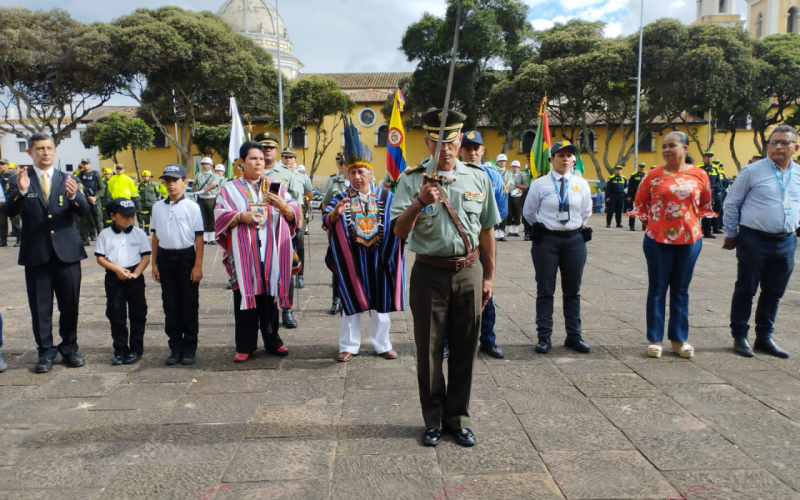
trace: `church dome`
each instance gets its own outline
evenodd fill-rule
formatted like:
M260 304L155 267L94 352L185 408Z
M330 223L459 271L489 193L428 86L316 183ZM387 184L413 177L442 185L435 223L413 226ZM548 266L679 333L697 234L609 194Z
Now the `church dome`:
M288 33L283 21L276 11L274 7L265 0L227 0L223 6L218 10L217 15L224 19L237 31L244 34L261 34L274 36L277 34L279 38L288 40ZM277 24L277 33L275 32Z

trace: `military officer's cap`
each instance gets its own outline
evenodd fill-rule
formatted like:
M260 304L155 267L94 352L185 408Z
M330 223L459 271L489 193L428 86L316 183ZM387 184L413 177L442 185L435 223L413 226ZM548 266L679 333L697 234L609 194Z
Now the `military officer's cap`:
M254 139L258 143L265 147L278 147L279 139L273 132L265 131L258 134Z
M152 176L152 174L149 170L146 170L142 171L142 176Z
M566 140L559 142L555 143L551 149L551 157L555 157L556 153L563 149L570 149L576 156L578 153L578 148L568 140Z
M91 163L91 160L87 157L85 157L81 159L80 163L83 164L87 164Z
M456 111L450 110L447 115L444 130L444 134L442 138L442 142L447 143L455 141L459 136L464 123L466 120L466 115ZM434 109L423 114L421 117L422 124L428 138L433 141L439 141L439 132L443 113L443 109Z
M462 147L468 144L472 144L483 145L482 135L477 131L470 131L465 133L462 142Z
M4 158L0 158L0 164L4 164L9 165L10 163L10 161L8 159Z
M286 148L282 150L281 156L292 157L296 157L297 156L295 150L291 148Z
M714 156L714 153L711 151L707 151L703 153L703 156Z
M116 198L106 203L106 209L109 214L131 215L137 213L136 207L134 202L128 199L122 198Z

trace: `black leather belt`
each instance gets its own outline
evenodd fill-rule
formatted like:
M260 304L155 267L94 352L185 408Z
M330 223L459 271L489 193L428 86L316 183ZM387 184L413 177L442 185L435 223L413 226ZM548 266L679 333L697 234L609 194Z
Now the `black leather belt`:
M543 230L544 234L550 234L561 237L570 237L579 233L580 233L580 229L571 230L565 231L555 231L544 228Z
M757 235L766 238L776 240L783 240L795 233L770 233L750 228L746 226L741 226L738 228L742 231Z

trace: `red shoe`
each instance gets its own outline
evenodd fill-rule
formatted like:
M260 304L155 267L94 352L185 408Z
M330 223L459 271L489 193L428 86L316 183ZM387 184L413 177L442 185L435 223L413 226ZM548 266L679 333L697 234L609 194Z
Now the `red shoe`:
M240 363L248 360L250 356L250 354L244 353L239 353L237 352L234 357L234 362Z
M278 349L275 350L275 353L279 356L283 357L288 355L289 350L288 349L285 345L281 345Z

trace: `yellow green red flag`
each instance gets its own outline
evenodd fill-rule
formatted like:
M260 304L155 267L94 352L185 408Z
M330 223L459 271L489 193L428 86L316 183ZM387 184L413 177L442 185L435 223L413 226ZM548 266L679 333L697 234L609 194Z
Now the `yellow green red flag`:
M530 154L531 177L534 178L549 173L551 167L549 161L550 157L551 139L547 109L547 97L545 96L541 101L538 115L539 117L536 135Z

